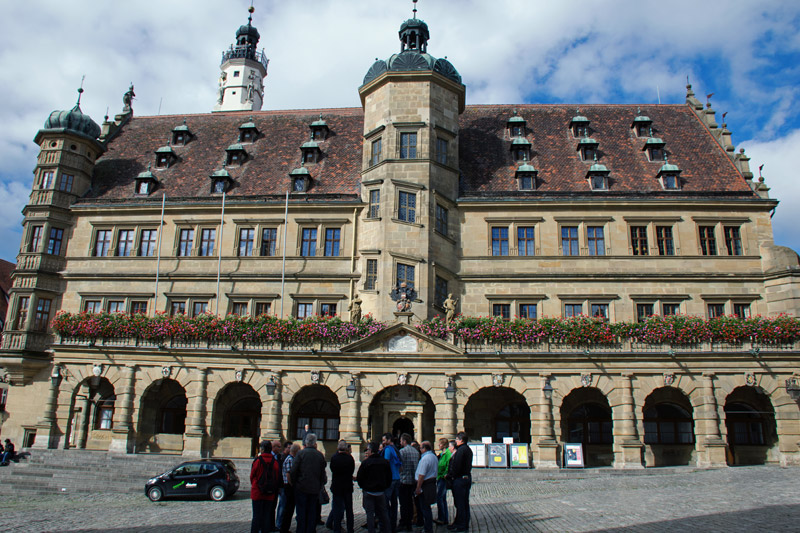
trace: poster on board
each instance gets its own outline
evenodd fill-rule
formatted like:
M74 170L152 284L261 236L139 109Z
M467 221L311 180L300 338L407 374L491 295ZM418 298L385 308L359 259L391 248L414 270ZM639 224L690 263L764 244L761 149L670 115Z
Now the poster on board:
M510 444L510 466L520 468L530 468L531 465L528 444L522 443Z
M496 468L508 468L508 449L506 444L493 443L488 445L489 467Z
M566 468L584 468L584 457L581 443L565 443L563 451L563 463Z
M468 444L473 453L472 466L475 467L486 467L487 463L486 452L487 454L486 444Z

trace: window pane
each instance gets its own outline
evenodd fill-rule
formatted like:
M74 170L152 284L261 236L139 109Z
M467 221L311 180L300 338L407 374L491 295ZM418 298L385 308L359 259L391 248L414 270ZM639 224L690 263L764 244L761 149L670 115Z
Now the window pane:
M640 322L653 315L654 313L654 308L653 304L637 304L637 320Z
M262 230L261 256L275 256L276 252L277 230L276 228L266 228Z
M708 304L708 318L716 318L724 315L724 304Z
M370 190L369 197L369 209L368 218L379 218L380 200L380 190L376 189Z
M666 226L657 226L656 229L659 255L674 255L674 248L672 227Z
M330 257L339 257L340 241L340 236L341 230L337 228L330 228L326 229L325 248L324 255Z
M500 317L503 319L510 319L510 304L493 304L492 308L492 312L493 316Z
M665 316L676 315L680 313L680 304L674 303L663 303L662 306L662 314Z
M701 255L708 255L712 256L717 255L716 244L714 233L714 226L700 226L699 228Z
M131 256L133 251L134 239L134 230L120 230L118 234L117 256L124 257Z
M62 251L63 230L56 228L51 228L49 241L48 242L48 254L55 255L60 255Z
M147 301L132 301L131 304L131 314L147 314Z
M306 318L312 316L312 308L313 304L309 303L297 303L297 318Z
M609 319L609 308L608 304L591 304L591 314L593 317L597 317L605 319Z
M185 314L186 308L186 301L172 301L170 308L170 315L173 316L181 314Z
M186 257L191 255L193 245L194 229L181 229L180 234L178 252L178 256L182 256Z
M373 141L371 147L371 165L375 165L380 162L381 158L382 146L382 139L378 139Z
M517 232L518 234L518 240L517 244L519 256L531 256L535 255L534 227L519 227Z
M509 252L508 233L508 227L492 227L492 256L507 256Z
M733 256L738 256L742 255L742 247L739 227L724 227L727 254Z
M314 257L316 254L316 244L317 228L306 228L302 230L301 256L308 257Z
M587 229L589 255L597 255L595 256L605 255L604 234L604 228L601 226L589 226Z
M255 238L255 230L251 228L240 228L238 256L252 256L253 252L253 246Z
M416 194L402 191L399 191L399 200L398 219L407 222L415 223L416 199Z
M207 302L194 302L193 305L193 316L196 316L201 315L207 312L208 308L208 306Z
M561 228L562 244L562 255L573 256L579 255L578 244L578 228L576 227L566 226Z
M43 226L33 226L31 234L31 238L28 250L30 252L38 252L41 244L43 232Z
M396 282L399 287L404 282L410 288L414 288L415 272L415 267L411 265L407 265L398 263L397 266L397 278Z
M400 159L413 159L417 157L416 147L417 147L417 133L401 133Z
M648 255L648 252L646 226L632 226L630 229L631 238L632 254L639 256Z
M537 304L520 304L520 312L519 314L521 318L532 319L537 319Z
M376 286L377 276L377 259L367 259L367 270L364 288L367 290L374 290Z
M111 242L111 230L98 230L96 240L95 246L94 255L98 257L102 257L107 256L110 248Z
M39 299L36 311L34 325L34 330L43 332L46 331L49 323L49 319L51 304L51 299Z
M157 234L157 230L142 230L139 252L139 256L144 257L149 257L155 255L155 251Z
M216 229L202 229L201 234L200 252L199 255L202 256L212 256L214 253L215 243Z
M435 276L435 290L434 305L441 307L443 306L443 302L446 300L448 292L448 284L447 280L439 276Z
M437 232L443 235L447 235L448 223L448 210L440 204L436 204L436 213L435 228Z
M573 317L578 316L582 314L582 304L565 304L564 309L564 317Z

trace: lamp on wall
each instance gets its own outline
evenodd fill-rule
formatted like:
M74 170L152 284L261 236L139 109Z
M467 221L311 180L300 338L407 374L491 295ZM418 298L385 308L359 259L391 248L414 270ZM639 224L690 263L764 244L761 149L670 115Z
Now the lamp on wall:
M454 379L452 376L448 378L447 385L444 392L447 400L454 400L456 393L456 389L454 385Z
M553 390L554 390L550 382L550 378L546 379L545 378L545 383L543 387L543 392L545 399L549 400L551 399L553 394Z
M265 385L268 395L272 396L276 393L275 392L277 385L275 379L275 375L271 376L269 382Z
M787 392L794 401L800 399L800 378L793 376L793 377L785 380L785 387Z
M351 399L354 398L357 390L357 388L354 375L353 377L352 375L351 378L350 382L346 387L346 389L347 397Z
M60 382L62 376L61 367L57 365L52 368L53 369L51 373L51 382L53 386L57 386Z

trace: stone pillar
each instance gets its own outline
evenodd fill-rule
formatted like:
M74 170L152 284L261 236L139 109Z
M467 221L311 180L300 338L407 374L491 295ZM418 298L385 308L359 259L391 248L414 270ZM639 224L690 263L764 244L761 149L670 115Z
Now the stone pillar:
M347 384L349 386L352 380L356 387L354 398L348 398L346 402L342 405L340 412L345 416L341 416L341 425L340 438L345 440L352 445L354 449L359 448L365 436L360 424L360 388L358 376L355 374L351 374Z
M715 374L711 372L702 373L703 380L702 395L702 404L696 415L697 441L696 446L698 467L720 467L727 466L726 455L726 445L721 436L717 404L714 387Z
M123 368L123 375L122 388L119 395L117 396L119 404L115 406L112 434L112 440L109 447L109 452L118 453L134 453L135 434L132 420L133 406L135 395L136 366L128 366Z
M61 367L55 365L51 373L51 383L48 391L48 395L45 410L42 416L37 422L37 430L33 448L44 449L55 447L55 442L58 438L57 431L57 417L56 413L58 396L62 379L62 372Z
M196 456L201 456L204 451L204 438L206 434L205 411L207 380L208 370L204 368L197 368L193 370L194 376L194 388L191 406L187 411L187 417L188 422L186 431L184 435L184 442L183 455Z
M434 433L437 440L443 437L451 441L455 437L457 430L456 417L458 390L452 400L448 400L445 395L444 391L451 382L455 388L456 384L456 378L455 374L446 374L443 384L441 409L437 408L435 419L436 419L435 426L436 431Z
M90 388L84 384L79 391L79 395L77 397L80 401L81 412L78 418L76 440L76 448L83 449L86 447L86 442L91 421L91 402L89 396L91 392ZM85 392L85 395L81 395L80 390Z
M614 468L643 468L642 455L643 446L637 435L632 388L632 373L623 373L619 379L620 402L614 410L614 439L615 443L614 458Z
M558 468L558 443L555 436L554 423L552 412L552 398L548 398L545 393L545 386L550 382L550 375L539 373L538 390L534 392L536 400L531 410L532 441L532 458L535 468L549 469Z
M267 396L268 400L262 404L262 419L261 428L262 440L276 440L281 439L281 426L280 419L281 415L282 391L283 386L281 377L277 374L273 375L276 385L273 396Z

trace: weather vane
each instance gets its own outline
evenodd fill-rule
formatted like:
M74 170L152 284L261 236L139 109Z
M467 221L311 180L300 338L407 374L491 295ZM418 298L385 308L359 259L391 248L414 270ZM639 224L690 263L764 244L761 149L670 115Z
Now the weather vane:
M416 15L417 11L416 5L418 0L412 0L413 2L413 18L416 19Z

